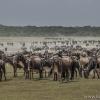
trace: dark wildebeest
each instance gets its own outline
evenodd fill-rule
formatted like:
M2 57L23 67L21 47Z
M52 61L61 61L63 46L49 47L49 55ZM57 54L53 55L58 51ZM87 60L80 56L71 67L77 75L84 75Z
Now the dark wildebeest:
M34 77L33 76L34 71L39 72L39 78L43 78L43 70L42 59L37 55L33 55L30 57L30 61L28 63L28 68L30 71L30 76L29 74L30 78L30 79Z
M14 74L14 78L16 76L15 72L16 73L14 64L13 63L13 56L5 56L4 59L5 63L6 63L10 64L13 68L14 72L13 70Z
M52 66L52 61L53 63L52 58L44 59L46 58L42 59L42 62L43 70L45 74L45 79L47 76L47 72L48 74L48 78L50 75L51 68Z
M88 67L86 72L88 76L88 78L90 73L93 69L93 75L94 73L93 80L95 77L95 73L96 73L99 80L100 76L100 58L95 56L93 56L90 60Z
M18 76L17 75L17 68L21 69L22 67L24 71L24 75L26 73L27 69L27 65L26 58L23 56L25 55L19 54L17 56L16 54L13 58L13 62L14 72L14 77ZM20 63L21 63L21 64L20 65Z
M0 82L2 79L3 74L5 79L6 81L6 74L5 63L1 58L0 60Z

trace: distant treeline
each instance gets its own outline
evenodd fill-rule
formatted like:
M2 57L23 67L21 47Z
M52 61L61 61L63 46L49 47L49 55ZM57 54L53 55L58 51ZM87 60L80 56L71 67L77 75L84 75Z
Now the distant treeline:
M78 27L71 27L55 26L39 26L41 27L33 26L8 26L0 25L0 36L46 36L44 37L48 36L52 36L50 37L55 36L100 36L100 27L97 27L93 26L95 27L90 26Z

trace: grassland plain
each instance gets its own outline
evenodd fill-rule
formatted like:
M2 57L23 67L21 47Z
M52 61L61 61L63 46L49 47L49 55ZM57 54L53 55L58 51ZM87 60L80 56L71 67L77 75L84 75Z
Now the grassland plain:
M25 80L23 76L22 70L18 70L18 76L17 78L13 78L13 76L12 71L13 71L12 67L7 66L6 68L7 72L7 77L8 79L9 80L0 82L0 100L89 100L91 99L85 97L88 96L99 96L100 98L100 80L94 79L76 79L73 81L66 83L55 82L50 79L45 79L39 80L33 79L35 80Z

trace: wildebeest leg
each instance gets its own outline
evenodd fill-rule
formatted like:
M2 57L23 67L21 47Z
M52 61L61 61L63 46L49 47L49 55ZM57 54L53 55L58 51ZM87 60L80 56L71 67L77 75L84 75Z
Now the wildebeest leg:
M44 73L45 73L45 79L46 77L46 69Z
M66 80L69 81L69 70L67 69L65 74L66 76Z
M49 74L48 72L48 77L50 77L51 76L53 72L53 68L51 68Z
M58 74L56 72L55 78L57 82L58 79Z
M84 76L82 74L82 66L79 70L80 77Z
M25 79L29 79L29 70L26 70L25 73Z
M27 79L29 79L29 71L28 69L27 75Z
M75 66L77 67L75 67L76 79L80 73L80 64L77 62Z
M2 71L0 69L0 82L2 79Z
M15 67L13 67L14 77L16 77L15 71Z
M55 82L55 73L54 71L53 79Z
M94 68L93 73L94 75L92 79L96 78L95 77L95 70Z
M17 77L17 67L15 67L15 77Z
M26 75L27 73L24 67L24 75L26 80Z
M54 72L54 79L52 80L57 81L57 72Z
M44 74L43 74L46 79L46 70L45 66L43 70Z
M65 79L65 72L62 72L61 75L61 77L62 83Z
M32 79L34 79L34 70L32 68Z
M60 83L61 80L61 73L58 73L58 79Z
M96 71L98 79L100 78L99 74L99 70L97 68Z
M31 80L32 73L32 69L30 69L29 74L29 79Z
M24 74L26 80L27 78L27 71L24 67Z
M15 65L13 66L14 72L14 77L17 77L17 66Z
M77 74L77 72L78 71L71 71L71 78L69 79L73 80L74 78L74 73L76 72L76 73ZM76 75L76 77L78 76Z
M75 68L76 62L75 64L74 60L70 67L71 76L70 79L73 80L74 78Z
M76 67L72 66L71 71L71 78L69 79L73 80L74 78L75 68Z
M2 67L2 68L4 75L5 81L6 79L6 74L5 63Z
M28 79L29 77L29 73L28 69L24 68L24 73L25 79Z
M78 72L77 74L77 69L75 69L75 73L76 79L78 75L77 76Z
M43 75L42 70L39 70L39 77L42 78L43 78Z
M88 75L87 71L84 71L84 78L88 79Z
M99 80L100 78L100 64L98 64L98 69L97 67L96 72L97 74Z
M25 67L23 68L24 72L24 77L26 73L26 68Z
M99 77L97 69L97 65L97 64L93 66L95 66L93 72L94 74L93 78L94 80L95 76L96 73L99 79Z

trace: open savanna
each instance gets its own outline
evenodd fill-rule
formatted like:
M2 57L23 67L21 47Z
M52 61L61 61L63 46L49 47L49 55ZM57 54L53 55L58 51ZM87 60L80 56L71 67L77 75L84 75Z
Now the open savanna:
M96 96L96 95L100 97L100 80L96 79L84 79L82 78L76 79L67 83L62 83L53 81L52 78L48 79L44 79L40 80L36 79L30 80L25 80L23 76L22 70L18 70L18 76L17 78L13 78L13 71L12 67L7 65L6 67L7 75L8 80L0 82L0 100L89 100L84 96Z

